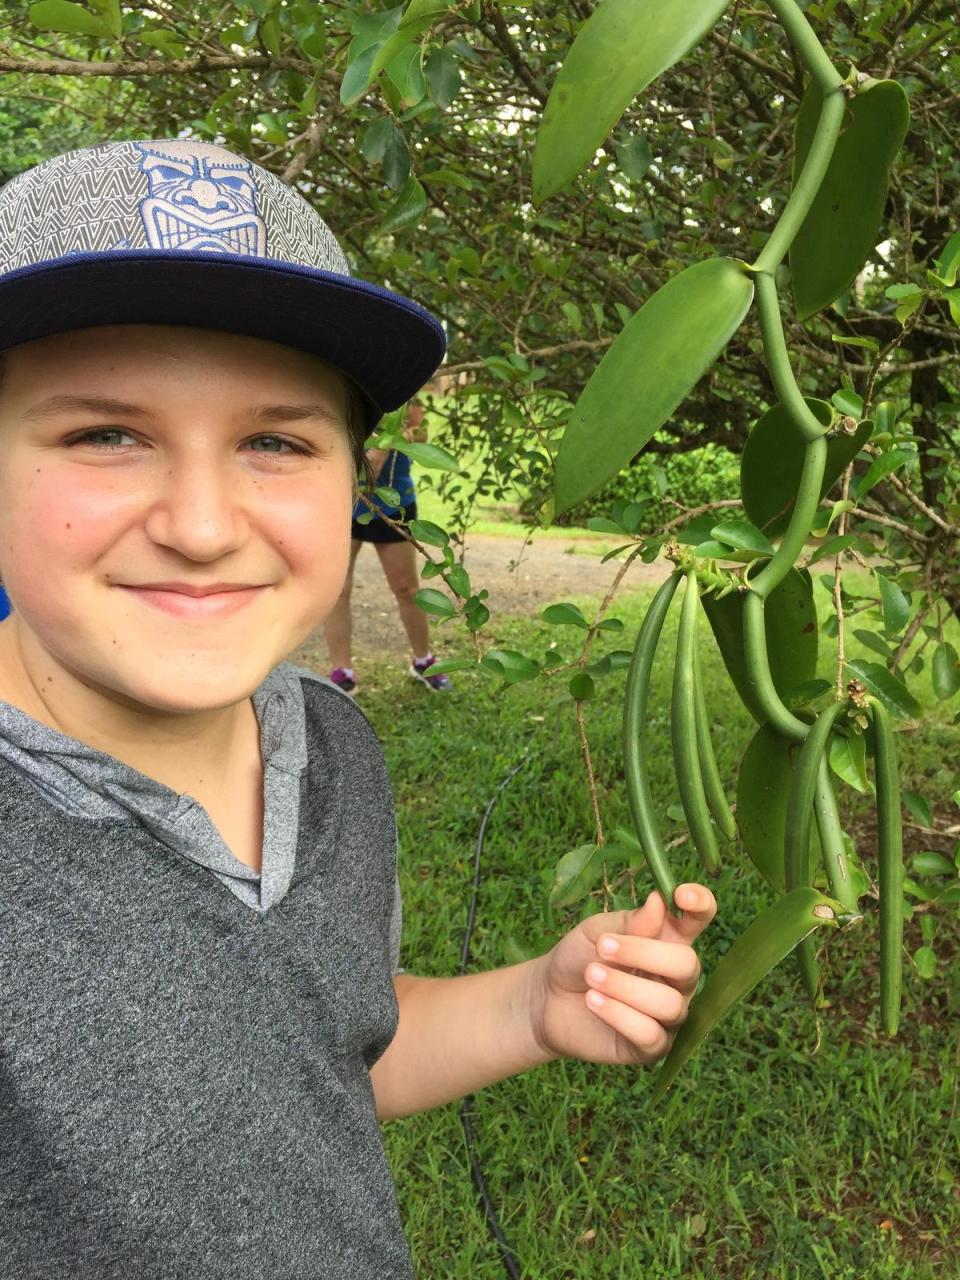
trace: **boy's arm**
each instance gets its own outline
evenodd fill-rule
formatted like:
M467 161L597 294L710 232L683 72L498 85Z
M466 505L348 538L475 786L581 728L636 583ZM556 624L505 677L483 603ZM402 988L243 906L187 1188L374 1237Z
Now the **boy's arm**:
M494 1082L563 1055L598 1062L643 1063L654 1061L666 1054L698 982L699 964L690 944L713 917L717 906L709 890L699 885L681 885L676 900L685 913L681 919L668 915L660 894L652 894L642 909L591 916L571 931L545 956L511 967L455 978L437 979L398 975L395 980L400 1012L397 1034L371 1072L379 1119L396 1118L446 1103ZM616 960L607 955L603 946L611 940L617 942Z

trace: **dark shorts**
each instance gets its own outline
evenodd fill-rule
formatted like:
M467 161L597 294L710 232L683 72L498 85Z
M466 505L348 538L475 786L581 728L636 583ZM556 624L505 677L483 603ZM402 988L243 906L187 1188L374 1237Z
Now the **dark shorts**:
M403 535L395 530L382 519L377 518L363 525L352 521L351 534L352 539L362 542L382 544L400 542L405 540ZM408 506L404 507L400 513L389 517L397 523L405 523L417 518L417 509L415 501Z

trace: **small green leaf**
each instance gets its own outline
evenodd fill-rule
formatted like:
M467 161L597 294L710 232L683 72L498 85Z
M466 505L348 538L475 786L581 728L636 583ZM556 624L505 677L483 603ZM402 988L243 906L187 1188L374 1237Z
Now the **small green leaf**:
M386 212L380 229L385 233L394 232L411 228L419 223L426 211L427 203L425 190L415 176L411 175L396 200Z
M451 537L444 529L432 522L424 520L417 519L409 521L407 527L414 538L418 541L427 545L442 547L448 546Z
M817 546L810 554L806 562L808 566L829 558L835 558L838 554L851 546L856 540L854 535L843 535L827 539Z
M831 396L831 403L840 413L858 420L862 418L864 405L862 397L848 388L845 388Z
M582 392L570 416L558 451L556 475L556 513L561 514L599 489L628 463L682 402L729 341L745 316L753 295L753 284L745 268L730 259L713 259L698 263L679 274L650 298L614 340Z
M854 675L886 708L896 718L907 720L920 718L921 712L920 705L903 683L878 663L861 660L853 660L846 663L848 668Z
M424 65L424 70L431 97L436 104L443 109L449 108L456 98L461 88L462 78L457 59L449 47L431 50Z
M449 588L457 596L462 599L468 598L471 593L469 575L462 565L458 564L451 568L444 574L444 578Z
M426 468L459 473L461 468L457 459L446 450L437 445L400 440L396 440L391 443L397 450L407 455L417 464Z
M952 878L956 875L956 870L950 860L943 855L935 851L925 851L916 855L913 859L913 867L917 874L928 876L948 876Z
M578 701L584 701L592 699L595 695L595 684L593 678L585 672L577 672L569 682L568 689L571 697Z
M605 517L599 516L589 517L586 523L586 527L590 530L595 532L610 533L620 536L625 532L622 526Z
M830 766L834 773L854 789L865 794L871 794L871 785L867 774L865 742L861 735L852 735L846 738L835 735L830 741L829 758Z
M402 506L402 497L396 489L388 486L379 486L374 489L374 495L388 506L398 508Z
M108 22L82 5L65 0L39 0L28 8L28 16L33 26L39 30L70 34L86 35L104 37L114 34Z
M921 826L933 827L933 814L928 800L916 792L905 790L902 794L903 805L911 815Z
M654 1102L660 1100L689 1058L728 1011L747 994L810 933L822 926L836 927L840 904L804 886L779 898L761 914L733 944L721 960L701 992L691 1002L688 1018L680 1029L657 1077L653 1093Z
M790 263L798 319L806 319L831 303L850 286L878 242L891 167L907 131L910 116L908 100L903 88L893 80L868 83L848 105L847 116L823 181L809 211L791 246ZM806 93L797 116L794 173L795 183L814 138L822 97L820 89L813 83Z
M430 588L424 588L417 591L414 597L414 601L421 610L429 614L442 618L452 617L456 611L455 607L447 595L437 590Z
M540 667L537 662L516 651L500 649L490 649L481 660L481 666L501 677L507 684L515 684L535 678L539 673Z
M617 149L617 158L621 170L629 180L639 182L644 177L652 162L652 156L649 144L643 135L636 135Z
M554 881L549 898L550 906L556 909L571 906L583 899L593 888L599 880L603 869L603 849L595 844L584 844L572 850L561 858L556 868Z
M761 555L772 556L774 548L765 536L755 525L745 520L728 520L712 527L711 536L718 541L736 549L754 551Z
M930 946L923 946L914 953L913 959L919 975L922 979L929 980L935 976L937 964L936 952Z
M588 163L630 102L649 84L685 55L718 20L729 0L643 0L604 0L580 28L551 90L536 141L533 162L533 200L539 204L555 193Z
M898 448L894 448L875 457L864 476L860 480L856 488L857 497L860 501L874 486L889 475L905 466L917 456L914 452Z
M576 605L569 603L558 603L547 606L541 613L541 618L548 623L555 625L573 625L586 629L590 627L581 610Z
M935 263L937 274L942 284L947 287L953 287L957 280L958 269L960 269L960 231L950 237Z
M377 45L372 45L356 55L348 64L341 83L340 94L341 103L346 106L352 106L363 96L370 84L370 72L377 50Z
M909 601L894 581L886 575L878 572L875 575L880 593L885 632L891 636L897 635L909 620L911 609Z
M943 701L950 699L960 690L960 658L955 647L950 642L943 642L935 649L932 665L932 676L933 690L937 698Z

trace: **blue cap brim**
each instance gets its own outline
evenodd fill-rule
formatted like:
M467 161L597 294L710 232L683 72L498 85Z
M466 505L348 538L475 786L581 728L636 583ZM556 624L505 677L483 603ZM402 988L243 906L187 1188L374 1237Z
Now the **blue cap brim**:
M271 259L236 255L144 249L74 254L0 275L0 350L72 330L109 325L158 324L216 329L276 342L320 356L350 377L368 399L368 425L372 426L383 413L401 406L428 381L443 359L447 342L440 322L426 310L402 296L356 278Z

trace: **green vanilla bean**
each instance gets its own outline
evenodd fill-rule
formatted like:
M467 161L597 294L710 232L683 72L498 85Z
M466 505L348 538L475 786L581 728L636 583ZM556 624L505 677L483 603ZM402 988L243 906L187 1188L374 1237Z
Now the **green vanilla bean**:
M709 719L703 685L700 647L698 643L694 645L694 694L698 751L706 800L717 827L726 839L733 840L738 830L721 781L711 740Z
M764 615L764 598L749 591L743 602L743 630L746 673L759 708L770 725L782 736L794 742L802 742L807 734L808 726L791 712L783 703L774 684L768 659Z
M902 980L903 915L903 857L900 789L895 742L888 715L882 704L871 698L876 745L875 777L877 797L879 865L881 1022L887 1035L896 1036L899 1026Z
M857 916L861 915L855 889L850 877L836 799L831 780L828 752L824 753L818 772L817 783L814 799L814 808L823 856L823 862L832 896L841 904L847 914Z
M825 710L810 727L798 755L787 803L784 860L785 885L788 891L812 883L813 869L810 865L809 849L819 771L834 723L847 707L838 701Z
M705 870L712 875L718 874L721 866L716 836L711 820L705 793L698 750L695 693L695 652L699 614L699 591L696 573L690 570L687 574L675 656L671 724L674 764L681 801L691 838Z
M664 621L680 580L680 574L676 571L658 590L645 616L638 635L626 682L623 733L624 776L629 809L651 875L670 912L677 916L683 915L673 900L677 884L666 855L656 819L648 774L645 737L651 672Z
M828 452L826 439L821 435L818 439L809 440L805 446L804 459L796 500L788 526L774 555L764 567L750 582L750 589L755 595L766 598L787 575L799 556L811 532L819 504Z
M758 273L755 277L755 294L763 344L768 366L778 399L788 414L791 426L807 441L816 440L828 430L811 411L795 380L787 351L775 279L772 274Z
M835 703L825 711L809 729L798 756L788 799L785 828L786 834L784 854L785 883L787 891L813 884L814 869L810 864L810 841L812 830L813 807L820 767L823 763L830 733L836 719L845 708L842 703ZM820 975L814 939L810 936L798 945L797 956L804 987L812 1004L816 1004L820 985Z

